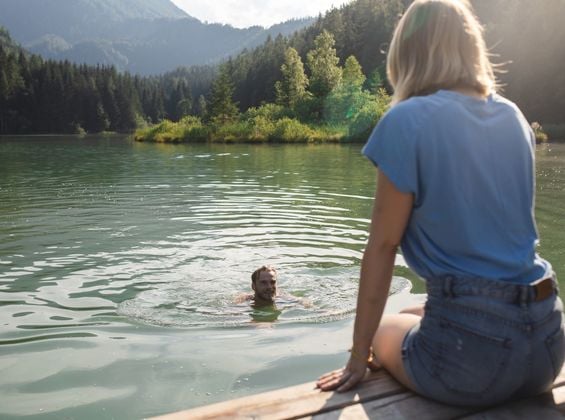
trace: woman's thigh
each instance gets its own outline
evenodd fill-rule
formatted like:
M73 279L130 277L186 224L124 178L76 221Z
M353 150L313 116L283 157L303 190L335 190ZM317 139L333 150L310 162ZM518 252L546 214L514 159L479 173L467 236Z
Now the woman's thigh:
M379 363L397 380L410 389L414 390L416 389L407 375L404 366L401 352L404 339L407 333L415 326L419 324L421 317L410 313L403 313L391 315L383 315L378 329L374 336L372 344L374 353Z
M425 305L423 302L422 304L411 306L403 309L398 313L403 314L412 314L416 315L420 317L423 317L425 313Z

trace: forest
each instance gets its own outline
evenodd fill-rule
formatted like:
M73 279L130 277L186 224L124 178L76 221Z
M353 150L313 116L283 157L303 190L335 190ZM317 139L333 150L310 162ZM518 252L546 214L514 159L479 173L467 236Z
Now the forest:
M385 109L389 92L384 69L386 51L394 26L410 0L357 0L318 17L314 24L287 37L268 38L263 45L240 53L218 65L183 67L159 76L145 77L119 72L111 66L90 66L47 60L26 52L13 43L5 30L0 31L0 133L91 133L105 131L132 132L138 128L138 137L173 141L180 138L236 140L247 136L251 139L327 139L361 138ZM525 0L473 0L475 10L485 27L485 34L495 62L499 64L498 76L503 87L502 93L517 103L530 121L540 122L552 138L565 137L565 73L560 70L565 63L565 49L560 45L565 36L565 26L559 22L565 15L565 1L545 0L543 9L538 3Z
M94 133L106 131L130 132L149 121L157 122L164 118L177 119L193 111L191 91L185 78L165 77L147 78L119 72L113 67L79 65L64 61L44 60L38 56L27 53L13 43L5 30L0 30L0 134L46 133ZM214 70L201 70L212 80ZM195 75L200 69L195 67L192 71Z
M336 53L334 36L324 29L314 40L314 46L306 55L306 67L295 48L288 46L283 50L284 58L280 69L282 78L274 83L275 98L274 102L264 102L258 107L251 106L242 114L233 99L235 88L232 78L235 64L231 61L221 66L219 75L212 84L209 103L201 97L200 116L187 116L176 122L165 120L153 126L137 130L134 137L141 141L147 140L163 142L196 141L278 141L289 142L365 140L372 128L386 110L391 99L383 86L383 80L378 70L374 71L368 80L365 76L357 59L352 55L348 57L342 67Z

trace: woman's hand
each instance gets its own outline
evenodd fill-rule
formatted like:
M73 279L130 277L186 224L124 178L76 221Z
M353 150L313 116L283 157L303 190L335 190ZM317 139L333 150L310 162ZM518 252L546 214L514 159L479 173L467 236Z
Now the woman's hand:
M324 391L328 391L337 389L338 392L343 392L352 388L360 382L365 376L367 369L367 362L355 357L352 354L345 368L336 370L323 375L317 380L317 387Z

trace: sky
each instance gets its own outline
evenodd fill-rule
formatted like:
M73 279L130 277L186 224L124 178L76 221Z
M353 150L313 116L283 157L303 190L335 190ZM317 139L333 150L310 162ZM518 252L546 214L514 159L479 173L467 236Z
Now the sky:
M192 16L204 22L215 23L226 23L238 28L243 28L256 25L267 27L294 18L315 16L328 10L333 6L338 7L343 4L351 2L351 0L172 0L177 6Z

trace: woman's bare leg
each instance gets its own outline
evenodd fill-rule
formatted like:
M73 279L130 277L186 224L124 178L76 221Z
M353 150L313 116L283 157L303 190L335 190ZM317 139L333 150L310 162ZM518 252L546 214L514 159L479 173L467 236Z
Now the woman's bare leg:
M373 350L377 360L394 378L410 389L415 390L404 369L401 351L403 340L407 333L416 325L420 322L421 317L410 313L403 313L391 315L383 315L380 324L372 342Z
M402 309L399 313L402 314L413 314L423 318L424 314L424 305L426 304L421 304L413 306Z

